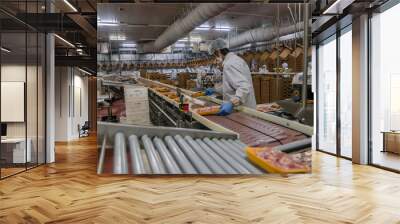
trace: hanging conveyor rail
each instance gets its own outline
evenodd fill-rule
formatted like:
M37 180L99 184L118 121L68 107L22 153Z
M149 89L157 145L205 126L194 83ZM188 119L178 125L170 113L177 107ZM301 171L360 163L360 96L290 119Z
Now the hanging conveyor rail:
M206 174L210 175L217 174L261 174L266 173L256 167L248 161L244 152L246 145L239 141L236 134L190 129L162 127L149 127L112 123L98 122L98 139L100 147L98 169L98 174L170 174Z

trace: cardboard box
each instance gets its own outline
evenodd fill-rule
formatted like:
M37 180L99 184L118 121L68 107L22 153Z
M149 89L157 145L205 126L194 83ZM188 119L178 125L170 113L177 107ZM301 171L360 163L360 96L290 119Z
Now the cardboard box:
M254 91L255 97L256 99L256 103L259 104L261 103L261 77L258 75L252 75L252 79Z
M272 78L263 76L263 77L260 78L260 103L267 103L271 102L270 95L270 87L271 79Z

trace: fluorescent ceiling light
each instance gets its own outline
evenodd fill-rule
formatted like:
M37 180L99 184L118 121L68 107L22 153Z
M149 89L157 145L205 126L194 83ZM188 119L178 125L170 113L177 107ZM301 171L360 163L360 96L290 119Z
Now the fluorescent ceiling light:
M109 36L110 41L111 40L115 40L122 41L126 40L126 36L122 34L113 34Z
M78 71L79 70L84 73L89 75L93 75L87 71L84 70L78 67Z
M196 27L195 30L210 30L211 27L201 26L200 27Z
M220 31L230 31L231 29L231 27L216 27L214 28L213 29L213 30Z
M63 42L71 47L75 48L75 45L65 39L60 36L56 34L53 35L59 39L59 40L63 41Z
M136 46L136 44L134 43L124 43L123 42L122 47L127 48L137 47Z
M63 0L65 4L67 4L74 12L78 12L78 10L67 0Z
M98 22L97 25L100 26L119 26L119 23L117 22Z
M193 42L191 41L198 42L202 41L201 37L190 37L190 41ZM189 40L189 38L185 37L186 38L179 39L178 42L188 42Z
M122 47L124 48L119 48L121 52L122 51L135 51L136 49L136 48Z
M12 51L6 48L2 47L1 46L0 50L6 52L6 53L10 53Z

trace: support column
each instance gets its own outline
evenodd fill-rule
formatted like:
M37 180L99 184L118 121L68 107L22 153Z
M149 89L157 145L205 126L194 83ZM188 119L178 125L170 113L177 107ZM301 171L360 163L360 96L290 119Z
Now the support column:
M352 60L353 64L352 93L353 97L352 104L352 159L354 163L361 164L368 164L368 95L368 15L361 15L361 16L353 20L352 29L352 53L353 51Z
M54 142L55 124L55 45L54 34L50 33L46 35L46 163L51 163L55 162L55 146ZM48 0L46 6L48 12L54 11L54 5Z

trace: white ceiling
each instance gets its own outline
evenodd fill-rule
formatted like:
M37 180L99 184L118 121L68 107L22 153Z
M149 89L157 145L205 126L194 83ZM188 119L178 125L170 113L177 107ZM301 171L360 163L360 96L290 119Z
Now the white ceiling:
M118 35L126 37L126 41L119 41L113 45L124 42L145 42L150 40L154 40L170 25L179 18L182 17L198 5L193 3L177 4L163 4L149 3L145 4L123 3L103 3L97 5L98 9L98 21L105 22L113 22L117 21L124 25L116 26L98 26L98 42L109 41L110 35ZM234 35L250 29L262 26L272 26L275 22L279 12L279 17L281 21L281 25L286 25L290 22L293 23L288 8L288 4L241 3L235 5L219 15L206 22L206 25L212 27L231 27L231 32L210 30L193 30L190 35L200 36L203 41L212 40L221 37L226 37L229 35ZM295 13L296 4L291 4L292 13Z

